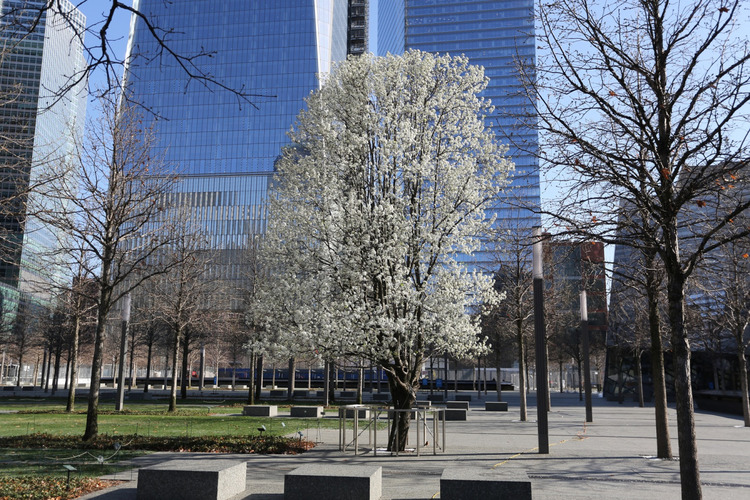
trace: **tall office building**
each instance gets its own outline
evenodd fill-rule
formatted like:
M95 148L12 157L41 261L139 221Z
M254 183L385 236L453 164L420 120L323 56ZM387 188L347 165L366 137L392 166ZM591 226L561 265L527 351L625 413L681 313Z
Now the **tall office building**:
M275 162L288 142L287 134L304 104L303 99L319 85L318 76L329 72L332 62L346 58L348 2L340 0L253 0L241 0L164 2L160 0L135 0L134 5L154 25L169 31L165 38L174 53L195 59L178 61L166 54L142 19L136 18L131 28L126 84L133 99L148 109L143 118L155 126L156 147L165 151L165 161L176 169L181 178L175 198L178 205L190 208L191 218L201 224L209 235L211 248L220 251L221 259L213 271L225 278L242 279L241 259L248 237L264 231L265 198ZM211 82L190 77L182 64L197 68L224 87L252 94L247 101Z
M264 232L265 198L275 163L288 139L286 134L304 104L303 99L320 84L318 78L348 54L402 52L406 48L468 55L472 63L484 65L491 82L485 93L499 109L488 121L493 127L514 125L508 109L527 111L517 96L518 85L513 74L513 58L517 53L534 55L532 1L512 2L487 1L319 0L271 0L207 2L203 0L183 0L173 3L156 0L135 0L134 5L152 24L166 30L170 50L183 56L205 55L181 62L190 68L192 64L226 87L251 92L250 104L213 84L193 78L161 48L142 19L136 17L131 28L126 82L133 99L149 110L145 120L154 122L158 148L166 150L166 161L176 167L182 179L175 197L179 205L191 207L193 217L207 229L212 249L220 249L223 257L216 271L222 277L241 279L241 258L248 236ZM539 205L539 176L533 156L513 155L517 166L514 193L533 206ZM526 228L538 223L538 216L500 200L495 208L499 219L518 221ZM536 145L535 131L515 127L516 135ZM489 247L473 258L492 266Z
M85 70L82 35L85 27L85 17L67 0L56 2L51 6L45 0L0 0L0 174L2 178L0 185L0 288L4 329L10 324L20 303L44 303L49 297L49 282L65 279L64 269L41 256L50 256L58 245L58 236L53 229L43 224L26 210L27 203L43 207L46 200L30 198L38 195L28 190L45 172L63 164L75 154L75 142L82 132L85 112L85 82L73 83Z
M496 0L378 0L376 15L369 18L378 20L369 26L370 38L375 40L375 52L380 55L401 53L405 50L414 49L436 53L467 56L470 63L484 67L489 83L483 94L495 107L495 112L487 118L487 124L495 129L500 141L509 146L509 154L516 166L512 188L504 199L498 200L493 209L497 217L499 228L506 228L517 233L541 224L540 217L534 210L540 206L539 169L535 154L538 142L537 132L530 120L534 115L534 110L523 94L523 88L517 76L517 63L520 58L533 62L535 57L534 24L534 0L519 0L511 2ZM483 249L468 260L491 272L495 270L499 256L493 250L493 241L487 241Z

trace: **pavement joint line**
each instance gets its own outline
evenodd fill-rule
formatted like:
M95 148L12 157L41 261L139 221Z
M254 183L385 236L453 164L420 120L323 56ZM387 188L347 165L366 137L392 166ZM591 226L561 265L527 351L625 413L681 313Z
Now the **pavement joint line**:
M490 468L495 469L524 454L532 452L539 449L535 447L516 454L501 462L495 464ZM587 439L586 435L586 424L584 421L583 431L576 434L576 437L580 440ZM568 442L571 439L565 439L558 442L550 444L550 446L554 446Z

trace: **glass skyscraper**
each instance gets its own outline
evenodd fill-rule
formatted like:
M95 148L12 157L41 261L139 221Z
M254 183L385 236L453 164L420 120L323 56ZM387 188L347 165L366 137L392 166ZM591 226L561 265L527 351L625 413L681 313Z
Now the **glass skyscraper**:
M517 63L520 58L533 62L535 58L534 23L534 0L378 0L377 24L369 27L371 38L377 38L376 52L381 55L402 53L409 48L429 52L467 56L471 64L483 66L490 81L482 96L491 100L496 112L487 118L488 125L495 129L500 141L509 146L508 154L516 165L512 188L505 198L498 201L494 208L499 227L514 231L524 231L542 223L536 210L540 204L540 184L538 163L534 154L538 144L537 132L529 118L534 116L534 110L524 95L521 83L517 76ZM484 250L477 253L469 260L490 271L494 271L494 263L498 258L492 250L493 243L488 240Z
M222 251L220 275L239 278L240 256L250 236L264 231L266 192L282 147L288 144L287 133L304 104L303 99L319 85L318 77L327 73L335 62L365 51L400 53L406 48L467 55L472 63L483 65L491 81L486 93L498 110L487 122L498 130L513 130L514 135L536 145L535 131L517 127L511 113L528 110L516 93L520 88L514 76L514 57L518 54L534 57L532 0L509 2L492 1L330 0L226 0L219 2L188 0L172 3L157 0L135 0L134 5L153 25L167 30L165 39L173 53L194 58L177 61L159 45L142 19L136 17L131 28L126 85L131 97L148 111L144 118L155 125L158 148L165 150L167 163L174 165L182 180L175 196L177 205L190 207L193 219L200 222L211 237L211 247ZM539 204L539 176L534 156L510 153L516 163L515 196L534 207ZM494 209L499 219L516 221L525 228L539 223L538 217L528 210L515 208L506 200L500 200ZM490 251L486 249L471 259L491 265ZM250 93L247 102L223 87ZM210 75L211 82L189 76Z
M330 72L331 64L346 57L348 2L341 0L224 0L217 2L202 0L182 0L173 3L160 0L135 0L134 5L154 25L169 31L165 39L174 53L195 59L175 60L162 49L142 19L134 18L129 42L126 87L132 98L146 109L144 120L155 125L157 148L165 151L165 161L176 169L181 179L175 198L176 205L189 208L191 215L209 233L211 249L219 250L222 257L215 271L224 277L239 278L242 253L249 236L264 232L265 198L275 162L289 141L286 135L304 104L303 99L319 85L318 76ZM225 88L249 94L246 100ZM198 74L210 76L210 80L195 78Z
M75 143L82 133L85 114L85 81L74 84L75 79L80 77L86 66L81 35L85 27L85 18L70 1L63 0L50 7L45 0L1 0L0 5L0 120L0 175L0 198L3 210L0 214L0 287L4 328L11 322L19 303L29 300L42 303L49 298L49 283L65 278L62 267L41 256L50 256L59 245L59 235L51 228L43 224L25 209L29 203L43 208L46 202L28 190L45 172L67 162L76 152Z

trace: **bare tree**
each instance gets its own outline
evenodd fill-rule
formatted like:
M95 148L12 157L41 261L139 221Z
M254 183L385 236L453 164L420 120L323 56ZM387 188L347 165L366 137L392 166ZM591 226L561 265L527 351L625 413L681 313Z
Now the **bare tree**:
M703 254L739 235L722 235L719 231L750 206L750 199L724 199L722 192L743 181L737 163L747 160L748 63L750 51L746 35L739 33L738 21L743 4L738 0L729 0L720 5L709 0L675 3L664 0L621 0L601 4L585 0L537 3L539 59L533 70L524 72L542 139L538 149L547 165L568 169L576 186L570 191L558 218L572 230L614 243L620 200L626 199L655 226L634 225L628 243L652 250L662 259L666 273L669 322L674 353L679 455L683 498L701 498L690 373L690 338L685 326L685 285ZM692 208L711 203L723 204L722 216L700 225L694 219L708 219Z
M152 274L164 273L168 268L151 267L151 272L144 272L145 267L170 241L169 221L165 218L167 195L174 183L174 175L158 162L158 155L150 149L151 131L142 128L138 115L132 107L119 108L112 100L101 100L102 112L100 122L89 128L90 134L79 149L78 163L70 166L77 180L60 183L57 189L43 192L46 210L33 211L43 222L56 229L60 245L83 271L96 293L97 315L86 429L82 438L87 441L98 434L98 401L106 323L111 310L118 301Z
M188 358L192 340L195 334L200 331L201 317L212 307L216 307L216 293L219 281L209 277L210 264L213 257L212 252L207 249L206 239L201 229L192 223L188 209L183 206L173 209L179 222L172 230L172 243L162 250L155 261L156 271L166 268L170 270L154 280L153 294L158 313L171 332L171 353L172 373L169 412L176 411L177 388L180 349L182 345L182 397L186 398Z
M533 331L533 306L531 264L531 247L528 243L530 234L526 234L522 228L515 227L509 228L500 226L497 236L496 257L499 268L495 276L495 288L505 296L502 300L485 319L485 324L488 320L494 324L495 335L490 337L490 344L497 358L500 353L496 351L502 346L499 336L502 331L513 337L517 353L519 376L520 420L527 421L526 380L526 361L529 339ZM498 363L498 392L501 383L500 376L500 367Z
M746 351L750 342L747 332L750 321L750 255L748 248L748 238L743 238L727 245L720 250L708 256L701 273L712 276L710 280L702 280L704 302L702 313L714 326L720 329L718 333L726 339L726 343L734 348L739 372L744 425L750 428L750 404L748 400L748 371Z
M204 60L222 55L203 49L190 53L184 53L177 49L180 33L152 14L147 1L135 3L119 0L107 0L100 2L101 10L84 25L75 9L79 9L98 0L48 0L32 4L8 5L2 10L2 22L12 24L20 42L30 37L39 26L44 24L48 16L54 15L60 22L58 29L68 30L74 38L79 39L87 62L78 72L67 76L67 82L56 93L57 98L61 99L72 90L95 80L89 77L96 72L103 75L104 84L89 90L91 95L98 98L104 97L111 99L122 87L122 76L129 57L137 57L135 53L125 54L120 49L122 36L116 26L127 22L128 18L133 22L141 23L158 48L158 52L149 56L177 65L189 79L209 88L230 92L236 96L239 104L247 103L255 107L253 101L255 97L273 97L268 95L252 93L243 86L237 87L207 71L203 65ZM172 7L170 3L159 0L156 6L161 8Z

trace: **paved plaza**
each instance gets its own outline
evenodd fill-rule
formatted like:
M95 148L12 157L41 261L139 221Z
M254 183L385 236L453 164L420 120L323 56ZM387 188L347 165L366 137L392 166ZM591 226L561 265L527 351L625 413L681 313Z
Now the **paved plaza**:
M439 498L439 480L444 469L466 467L502 474L523 470L531 480L534 499L680 499L679 462L652 459L655 452L654 412L653 407L639 408L631 402L620 404L595 397L593 409L594 423L585 424L585 408L576 394L553 394L550 418L550 454L541 456L535 449L538 443L534 396L530 397L529 421L519 422L518 392L505 392L503 398L511 406L508 412L484 412L484 401L474 400L467 421L447 422L446 451L432 456L432 442L428 445L429 453L417 456L413 453L373 457L369 452L367 432L361 433L359 454L338 451L338 432L334 430L317 430L314 423L302 432L320 444L311 451L298 456L189 454L158 453L133 460L138 467L176 458L231 458L247 461L247 491L233 499L283 499L283 475L304 464L315 463L380 465L383 470L383 499L422 499ZM696 430L704 498L726 500L750 498L750 428L743 428L741 417L696 411ZM105 500L134 500L137 471L119 474L118 479L129 481L118 487L84 497ZM671 408L669 413L673 452L678 453L675 410Z

